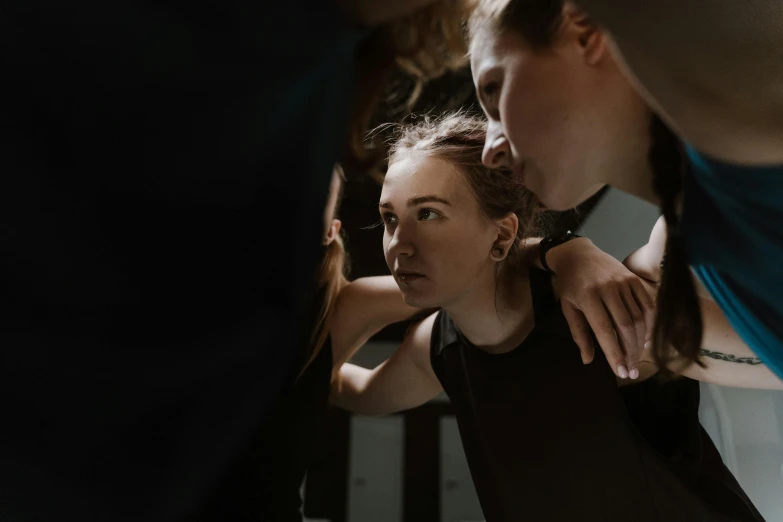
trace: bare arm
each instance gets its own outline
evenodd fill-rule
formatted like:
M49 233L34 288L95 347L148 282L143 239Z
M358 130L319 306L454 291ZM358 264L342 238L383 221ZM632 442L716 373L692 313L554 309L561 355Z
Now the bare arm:
M547 254L547 262L555 273L554 286L573 338L580 349L583 361L588 364L594 357L593 333L616 375L621 378L636 378L639 372L638 363L648 331L652 328L654 313L653 301L637 276L616 259L600 250L588 238L577 238L550 249ZM529 264L539 266L540 239L527 240L523 248Z
M390 324L404 320L414 315L419 310L406 304L392 275L360 278L348 284L342 289L335 305L335 310L330 331L331 335L333 355L333 369L337 369L345 362L376 333Z
M339 370L338 376L332 383L330 403L353 412L365 415L382 415L416 407L435 397L443 390L429 362L430 339L435 317L433 314L413 327L408 333L397 351L386 361L374 369L370 370L351 364L344 364Z
M697 365L691 365L683 371L684 375L696 380L726 386L763 389L783 390L783 383L736 334L723 313L714 301L701 299L702 313L705 326L702 347L700 351L700 360L706 367L702 368Z
M665 252L666 232L666 226L664 218L661 216L656 222L652 230L647 244L630 254L623 263L633 272L644 280L649 283L657 284L660 280L660 273L661 261ZM712 297L698 279L694 278L697 292L700 298L713 301ZM647 285L648 290L657 291L654 287Z
M718 306L707 294L702 287L699 291L704 330L699 360L706 365L704 369L692 363L680 373L696 380L725 386L769 389L783 389L783 382L769 370L735 332ZM665 227L661 218L654 228L647 245L636 251L625 260L630 269L644 278L649 292L656 292L660 271L660 262L666 239ZM642 355L642 377L650 376L656 371L651 354L647 348ZM671 370L678 371L678 363L674 362Z
M611 32L617 57L650 105L660 114L689 142L710 156L740 164L783 163L783 150L780 146L783 135L783 71L779 64L783 62L783 10L779 0L756 0L752 2L739 2L735 0L626 0L577 0L577 4Z

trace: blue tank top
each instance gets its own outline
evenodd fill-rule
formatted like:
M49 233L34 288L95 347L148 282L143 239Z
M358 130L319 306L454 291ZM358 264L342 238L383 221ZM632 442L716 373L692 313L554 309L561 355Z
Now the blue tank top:
M681 227L691 264L698 277L723 311L735 331L778 376L783 378L783 275L780 270L783 259L783 166L750 167L727 164L705 156L691 147L686 147L691 172L686 182L685 202Z

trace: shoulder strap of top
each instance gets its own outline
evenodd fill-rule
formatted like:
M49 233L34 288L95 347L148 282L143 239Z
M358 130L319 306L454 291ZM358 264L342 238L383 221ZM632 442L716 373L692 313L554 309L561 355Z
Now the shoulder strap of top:
M441 309L437 314L433 326L430 343L430 363L432 368L439 380L441 379L440 357L444 347L442 331L444 324L444 320L446 313Z
M446 348L451 345L459 342L459 334L448 313L441 309L437 314L433 327L430 344L430 363L437 377L442 381L442 373L443 353Z

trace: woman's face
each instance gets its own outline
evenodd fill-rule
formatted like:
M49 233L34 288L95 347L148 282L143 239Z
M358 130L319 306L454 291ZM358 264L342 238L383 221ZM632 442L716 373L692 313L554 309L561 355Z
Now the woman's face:
M488 166L506 166L523 179L525 184L551 210L565 210L575 207L597 192L603 185L614 182L616 176L633 175L625 171L630 155L645 154L650 112L618 70L607 50L604 34L588 25L571 21L568 16L551 48L534 52L518 34L508 31L500 32L485 26L475 35L471 47L471 63L475 87L489 123L483 161Z
M478 203L457 168L448 161L417 151L409 151L391 163L385 178L378 208L385 226L383 242L386 261L402 292L407 304L417 307L444 307L465 295L473 286L494 278L496 263L489 256L499 233L494 224L483 215Z

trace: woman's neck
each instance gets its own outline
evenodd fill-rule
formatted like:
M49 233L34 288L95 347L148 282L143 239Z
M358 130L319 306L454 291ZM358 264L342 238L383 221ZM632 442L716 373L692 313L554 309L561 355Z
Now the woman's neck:
M529 280L526 268L517 264L507 263L497 276L490 271L476 282L471 289L463 294L458 300L443 306L464 336L477 347L491 353L502 353L512 350L522 342L534 326L534 318Z
M609 164L605 165L603 171L607 177L601 181L617 189L640 198L655 205L659 205L659 199L653 187L654 172L649 160L650 149L652 145L651 120L653 116L640 114L638 118L634 118L635 128L627 129L626 137L611 157Z
M618 175L609 183L612 187L637 197L654 205L658 205L660 201L653 187L653 176L651 167L645 162L644 164L631 165L619 169Z

